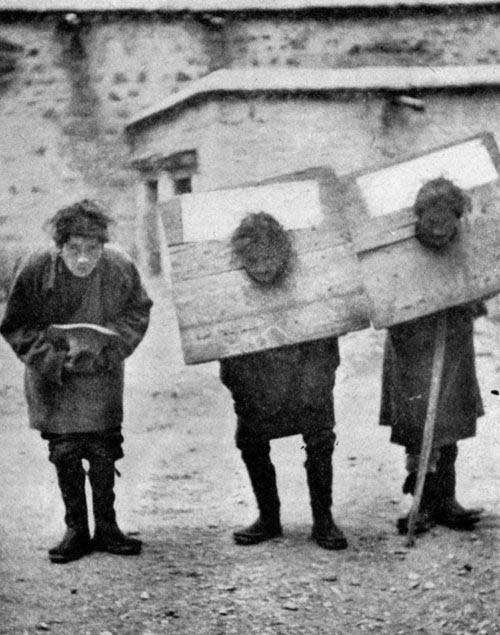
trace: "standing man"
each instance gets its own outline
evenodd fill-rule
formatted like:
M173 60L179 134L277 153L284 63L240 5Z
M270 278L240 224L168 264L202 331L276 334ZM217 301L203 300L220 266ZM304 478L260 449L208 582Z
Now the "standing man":
M9 296L0 331L25 366L25 390L31 427L39 430L49 446L49 460L55 465L65 510L66 533L62 541L48 552L51 562L64 563L77 559L94 550L123 555L139 554L142 542L126 536L118 528L114 508L114 462L123 457L121 427L123 412L124 359L134 351L146 332L152 303L145 292L135 265L119 251L106 247L110 217L91 200L83 200L57 212L50 222L55 248L34 254L18 272ZM99 348L78 346L51 337L51 325L86 323L103 327L110 335ZM90 540L82 458L89 462L88 474L92 490L95 531L94 539Z
M455 498L456 478L457 440L475 436L477 418L483 414L482 401L476 376L473 337L473 320L486 312L483 303L477 302L455 307L388 328L384 354L382 397L380 424L392 426L391 441L406 448L408 477L403 486L403 493L414 494L432 373L433 352L440 318L445 320L445 338L444 361L435 425L433 447L426 477L420 509L416 524L416 532L424 532L437 523L456 529L472 529L480 517L480 510L463 508ZM424 247L438 251L444 250L458 234L461 217L470 204L467 194L447 179L439 178L428 182L418 191L414 208L417 218L416 237ZM407 533L408 517L398 519L398 528L401 533Z
M335 441L334 428L333 389L339 358L337 338L324 339L221 360L221 379L231 392L237 417L236 443L248 472L259 510L259 517L251 526L234 532L235 543L242 545L252 545L281 535L280 507L274 467L270 459L270 440L294 434L302 434L306 445L306 460L305 464L313 517L312 539L325 549L343 549L347 547L346 538L333 521L331 510L332 500L332 455ZM268 289L286 284L286 276L294 257L290 238L281 225L270 215L262 212L247 215L232 237L233 253L254 283Z

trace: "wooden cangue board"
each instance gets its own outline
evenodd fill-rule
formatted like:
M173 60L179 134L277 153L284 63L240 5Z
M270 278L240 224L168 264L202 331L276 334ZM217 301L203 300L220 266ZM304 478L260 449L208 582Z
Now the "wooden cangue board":
M334 173L326 168L313 168L302 172L278 177L245 187L179 196L162 205L160 218L169 246L173 295L179 326L185 362L191 364L337 335L368 327L367 302L359 276L359 265L351 245ZM295 252L293 269L280 287L264 288L250 279L231 254L230 236L246 213L263 210L277 218L291 235Z
M349 176L343 180L346 216L349 220L354 246L361 264L363 284L370 300L370 318L375 328L383 328L486 296L500 291L500 163L498 149L492 134L484 133L404 160L385 167ZM415 218L412 207L418 190L424 182L441 176L448 178L468 192L472 202L471 211L462 218L459 239L438 253L423 246L415 237Z

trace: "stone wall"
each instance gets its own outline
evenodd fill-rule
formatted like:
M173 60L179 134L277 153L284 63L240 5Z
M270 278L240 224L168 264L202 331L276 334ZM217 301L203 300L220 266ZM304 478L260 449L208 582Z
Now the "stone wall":
M96 197L109 205L118 222L116 237L128 250L133 252L137 204L133 185L138 175L126 166L130 153L123 132L125 121L143 108L150 107L191 80L219 67L270 66L333 66L495 63L499 62L500 20L495 7L472 12L454 11L337 12L227 13L214 24L196 15L157 13L82 13L75 22L66 22L61 14L29 14L0 12L0 37L25 46L12 80L0 86L0 158L3 173L0 182L0 239L13 247L40 241L42 223L60 206L84 196ZM414 143L438 142L448 135L477 129L495 106L495 96L468 96L460 106L461 96L453 97L451 122L446 100L437 99L425 114L390 112L380 99L349 95L331 107L327 102L293 99L282 112L281 101L253 100L247 104L227 102L210 111L208 105L198 107L205 120L193 108L185 113L185 122L170 131L168 153L193 148L212 117L217 120L203 137L203 164L194 186L204 188L261 176L331 159L343 169L367 165L374 159L395 154ZM340 160L328 147L347 147L348 153ZM151 128L149 146L162 145ZM233 146L222 149L221 138L234 138ZM296 139L296 131L304 125L308 131ZM407 135L401 117L411 124Z
M63 22L60 17L53 15L3 21L0 13L0 36L23 45L24 50L12 79L0 89L0 159L2 166L0 185L0 235L3 244L34 243L42 239L41 224L59 207L82 197L96 197L110 207L117 221L116 238L130 251L134 250L135 197L132 185L137 175L127 167L129 151L124 134L124 124L132 114L153 104L188 80L207 73L210 69L210 43L201 27L189 20L169 20L158 17L94 16L74 27Z
M353 11L349 13L329 13L325 11L307 14L261 15L248 16L244 21L237 16L227 18L224 40L228 66L261 66L348 67L372 65L465 65L498 63L500 59L500 16L494 7L470 10L454 7L443 7L441 11L412 10L404 9L381 12Z

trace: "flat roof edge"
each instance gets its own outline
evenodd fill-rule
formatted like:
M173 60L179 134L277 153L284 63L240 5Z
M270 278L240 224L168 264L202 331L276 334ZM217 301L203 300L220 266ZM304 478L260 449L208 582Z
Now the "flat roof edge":
M405 67L401 66L383 67L367 67L332 69L303 68L297 69L276 68L246 69L221 69L191 82L188 87L175 93L156 105L136 114L125 126L128 131L152 118L159 116L185 104L195 98L203 98L213 94L219 94L267 92L296 92L371 91L399 91L421 89L469 88L484 86L500 86L500 65L476 65L474 66L447 66L431 67L425 66Z
M182 12L186 11L206 13L207 12L232 13L240 11L271 11L329 9L346 9L409 8L493 5L498 4L498 0L322 0L275 0L264 8L258 0L91 0L80 1L70 0L7 0L0 6L0 11L20 11L44 13L51 12L77 12L146 11Z

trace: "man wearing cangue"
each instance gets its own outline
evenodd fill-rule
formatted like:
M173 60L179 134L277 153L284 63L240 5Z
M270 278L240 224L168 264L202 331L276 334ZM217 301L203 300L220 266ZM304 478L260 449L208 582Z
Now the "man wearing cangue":
M115 461L123 457L121 427L123 412L124 359L131 354L142 339L148 326L151 302L142 286L138 271L132 261L121 252L106 246L110 218L94 201L84 200L57 212L50 222L55 248L34 253L17 273L8 300L0 331L25 366L25 390L31 427L39 430L49 446L49 459L55 466L65 510L66 533L62 541L48 552L51 562L63 563L78 559L94 550L123 555L139 554L141 542L122 533L117 525L114 504ZM82 459L88 460L96 534L90 539ZM82 330L91 339L88 346L77 337Z
M425 479L422 499L415 527L417 533L426 531L437 523L455 529L473 529L480 518L481 509L464 509L456 499L456 478L457 440L475 436L477 418L484 413L476 375L473 338L473 320L487 312L483 302L471 302L400 324L389 328L384 351L382 397L380 424L392 426L391 441L405 447L407 456L407 477L403 486L403 493L414 494L431 382L434 349L439 322L445 320L444 358L431 455ZM468 196L448 179L438 178L425 183L418 192L414 207L417 218L416 237L425 248L443 252L458 234L461 218L471 204ZM402 534L408 531L408 516L398 520L398 529Z
M242 545L253 545L282 535L280 516L280 502L277 489L275 470L270 458L270 440L294 434L302 434L307 448L305 465L313 518L312 539L324 549L343 549L347 547L347 540L332 518L332 455L335 441L334 426L333 390L339 358L337 338L323 339L225 359L221 361L221 379L231 392L237 417L236 443L248 472L259 510L258 519L250 526L233 532L235 543ZM253 283L268 291L286 286L289 272L295 257L289 235L271 215L260 212L247 215L232 236L232 251Z

